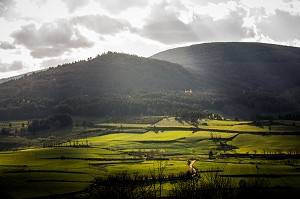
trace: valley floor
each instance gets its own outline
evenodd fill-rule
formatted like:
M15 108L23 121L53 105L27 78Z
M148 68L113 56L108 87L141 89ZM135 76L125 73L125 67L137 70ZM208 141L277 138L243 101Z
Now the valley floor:
M223 178L230 178L237 184L243 179L267 179L270 188L287 189L297 192L300 187L300 123L296 121L275 121L271 126L264 123L254 125L248 121L200 120L198 124L194 125L173 117L158 117L154 119L113 122L93 121L93 125L77 125L68 133L61 138L54 137L35 139L25 139L20 136L0 138L2 143L8 142L13 143L20 142L22 146L31 145L22 149L4 151L0 153L0 192L14 198L28 198L62 194L81 191L94 183L94 178L119 174L125 171L130 175L137 173L144 175L149 175L163 168L163 174L166 179L171 179L177 176L182 176L190 170L188 161L193 162L193 166L198 174L203 176L207 173L216 172ZM163 183L163 195L168 196L173 185L167 180ZM12 125L19 129L19 123L15 121Z

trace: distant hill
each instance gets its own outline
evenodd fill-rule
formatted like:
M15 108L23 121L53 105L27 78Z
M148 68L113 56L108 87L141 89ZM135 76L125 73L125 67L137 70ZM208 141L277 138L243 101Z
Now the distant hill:
M26 74L23 74L15 76L11 77L5 78L0 79L0 84L5 83L3 82L7 82L11 80L15 80L20 78L24 76Z
M153 55L152 58L158 59L180 64L194 73L205 82L208 87L221 90L228 89L246 89L261 89L279 94L283 93L288 90L296 88L300 86L300 48L260 43L232 43L207 43L172 49Z
M40 70L31 72L29 72L22 74L10 77L0 79L0 84L13 80L16 80L22 77L27 76L33 73L41 72L42 71L46 70L48 69L44 69Z
M6 82L0 85L0 98L17 97L41 97L62 98L87 95L94 96L117 92L127 92L135 90L165 90L178 91L197 86L196 79L190 72L186 70L180 65L158 60L111 52L87 61L82 61L57 67L27 75L19 79Z
M227 42L225 43L207 43L172 49L153 55L152 58L158 59L180 64L198 77L203 83L203 88L209 89L232 97L231 102L218 110L233 115L243 115L249 118L249 114L273 112L298 111L299 113L300 101L300 48L260 43L251 43Z
M78 116L114 116L139 115L143 114L152 115L161 115L175 113L175 111L192 109L201 110L201 100L198 100L196 105L194 97L185 95L184 91L187 89L197 89L200 85L195 75L188 71L181 65L159 60L131 55L110 52L92 59L85 60L50 68L47 70L25 75L19 79L13 80L0 84L0 120L13 119L36 118L46 118L55 113L65 113ZM208 97L204 100L208 101Z

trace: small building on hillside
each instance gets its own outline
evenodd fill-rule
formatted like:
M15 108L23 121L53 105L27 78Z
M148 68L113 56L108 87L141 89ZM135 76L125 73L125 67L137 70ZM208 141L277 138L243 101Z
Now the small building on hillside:
M192 89L188 89L184 91L186 92L184 93L193 93Z

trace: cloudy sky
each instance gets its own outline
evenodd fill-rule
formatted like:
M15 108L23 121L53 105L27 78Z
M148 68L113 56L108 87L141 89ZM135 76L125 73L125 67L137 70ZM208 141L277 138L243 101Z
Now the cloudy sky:
M0 0L0 78L8 77L31 71L43 69L63 63L84 59L109 51L123 52L146 57L167 49L198 43L221 41L241 41L273 43L300 47L300 0L171 0Z

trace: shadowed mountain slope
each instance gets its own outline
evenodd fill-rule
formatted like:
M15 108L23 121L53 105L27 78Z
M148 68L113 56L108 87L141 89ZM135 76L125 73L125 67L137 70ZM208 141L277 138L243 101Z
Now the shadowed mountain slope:
M300 84L300 48L260 43L207 43L172 49L157 54L151 57L171 62L180 64L187 68L198 76L204 82L207 87L222 90L235 90L246 89L265 90L277 94L281 94L291 89L299 88Z

